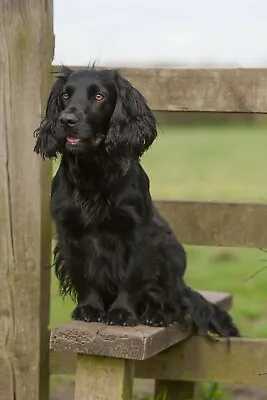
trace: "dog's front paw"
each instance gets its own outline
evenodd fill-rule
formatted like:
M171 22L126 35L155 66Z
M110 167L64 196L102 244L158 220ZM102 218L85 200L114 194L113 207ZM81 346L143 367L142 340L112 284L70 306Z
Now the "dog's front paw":
M72 319L77 320L79 320L89 322L103 322L103 319L104 313L100 310L94 308L89 305L77 305L75 309L73 310L72 315Z
M109 325L129 326L133 326L137 325L138 322L136 314L132 311L125 308L111 308L107 313L105 318L105 322Z
M173 313L166 313L162 311L154 310L154 312L151 311L146 313L142 318L141 322L145 325L149 326L158 327L162 327L171 325L178 322L178 320L177 316Z

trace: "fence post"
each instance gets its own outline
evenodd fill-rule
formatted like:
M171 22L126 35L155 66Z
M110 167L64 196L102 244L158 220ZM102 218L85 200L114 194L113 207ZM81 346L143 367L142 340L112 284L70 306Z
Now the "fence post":
M53 22L53 0L1 0L0 5L0 257L0 400L48 400L48 338L50 271L47 267L50 263L50 219L48 214L49 184L51 173L51 165L45 163L33 153L34 140L33 131L38 126L49 87L51 78L49 73L54 49Z

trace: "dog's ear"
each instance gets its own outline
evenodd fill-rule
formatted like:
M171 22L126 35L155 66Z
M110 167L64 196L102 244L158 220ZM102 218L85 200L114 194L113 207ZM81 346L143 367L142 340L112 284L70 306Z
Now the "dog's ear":
M60 150L60 146L56 139L55 134L56 129L58 121L58 115L61 109L60 106L60 96L62 87L70 75L73 71L69 68L63 67L61 71L57 76L57 80L55 82L53 86L47 102L45 117L42 121L39 128L35 130L34 135L36 138L36 142L34 150L37 154L41 154L45 158L54 158Z
M115 72L114 78L117 91L117 100L114 112L110 122L110 126L106 139L106 147L108 152L121 157L134 158L139 158L148 149L155 139L157 135L156 124L155 118L151 110L148 106L142 94L117 72Z

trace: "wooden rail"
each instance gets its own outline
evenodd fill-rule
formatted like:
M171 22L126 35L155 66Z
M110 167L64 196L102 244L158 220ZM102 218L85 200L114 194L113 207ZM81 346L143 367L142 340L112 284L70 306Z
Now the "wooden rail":
M197 382L213 381L229 383L239 383L266 386L267 361L267 339L254 339L250 338L232 339L230 348L226 347L225 340L219 339L215 344L199 336L192 336L186 340L149 359L135 362L135 377L146 379L179 380ZM76 370L76 354L72 353L61 353L50 351L50 370L51 374L75 374Z
M162 215L167 219L182 242L186 244L213 246L262 247L267 246L267 224L263 223L267 216L267 204L259 203L237 203L201 201L169 201L157 201L156 205Z
M267 113L267 69L247 69L237 68L233 69L195 68L119 68L124 77L128 79L134 86L142 92L153 110L158 111L182 111L215 112L258 113ZM53 72L56 72L61 68L58 66L52 66ZM72 68L79 69L88 67L82 66L73 66Z

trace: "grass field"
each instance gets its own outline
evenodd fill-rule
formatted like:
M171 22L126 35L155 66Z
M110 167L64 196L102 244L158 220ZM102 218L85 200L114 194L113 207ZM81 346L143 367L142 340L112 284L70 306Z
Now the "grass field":
M144 157L143 164L151 179L151 190L154 198L183 199L207 199L262 202L267 201L267 135L266 128L261 126L242 126L181 127L171 128L162 127L159 131L159 138L152 148ZM258 249L210 248L187 246L188 266L186 278L191 286L198 289L204 289L228 291L234 294L234 305L232 313L243 335L262 337L267 337L267 269L246 282L246 279L267 263L267 254ZM57 283L53 277L52 282L51 326L68 320L72 305L69 300L62 301L58 295ZM267 223L267 218L261 223Z

